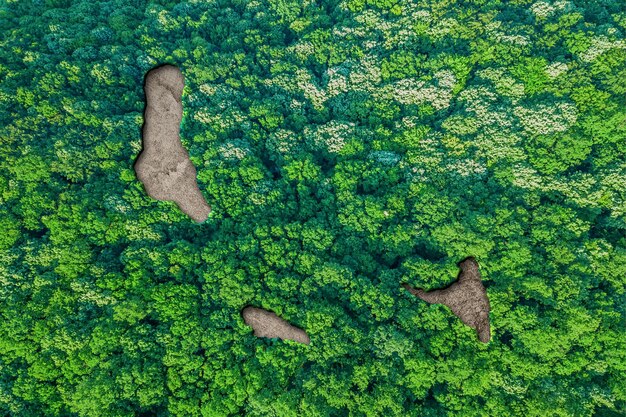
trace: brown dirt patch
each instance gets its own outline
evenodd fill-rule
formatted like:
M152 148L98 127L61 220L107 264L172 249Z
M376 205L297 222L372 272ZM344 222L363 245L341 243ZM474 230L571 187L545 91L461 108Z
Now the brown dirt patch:
M143 149L134 166L138 179L144 184L147 194L156 199L175 202L179 208L196 222L206 221L211 210L197 184L196 177L196 170L189 158L188 153L181 143L179 133L183 110L181 98L185 80L179 69L170 65L165 65L147 72L144 88L146 97L143 132Z
M273 338L279 338L283 340L290 340L309 345L311 340L305 331L290 324L272 312L258 308L249 306L242 310L242 315L246 324L252 327L254 331L254 335L258 337Z
M443 289L426 292L421 289L416 289L408 284L401 285L417 297L431 304L435 303L445 305L467 325L476 330L480 341L486 344L490 339L490 329L489 316L490 306L486 291L482 283L478 263L472 258L468 258L459 264L461 271L456 282Z

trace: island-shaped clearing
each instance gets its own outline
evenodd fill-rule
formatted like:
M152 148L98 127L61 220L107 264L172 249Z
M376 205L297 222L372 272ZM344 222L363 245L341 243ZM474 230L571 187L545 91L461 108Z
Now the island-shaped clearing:
M486 344L490 339L490 329L489 316L490 306L486 291L482 283L478 263L472 258L467 258L459 264L461 271L459 275L458 280L446 288L427 292L421 289L416 289L408 284L401 285L414 295L429 303L436 303L445 305L467 325L476 330L480 341Z
M185 79L179 69L170 65L164 65L148 72L145 78L145 86L146 104L143 131L143 149L134 166L138 179L144 184L147 194L156 199L175 202L182 211L198 223L206 220L211 210L197 184L195 168L189 158L189 154L181 143L179 133L182 116L182 93Z
M310 344L310 339L305 331L290 324L272 312L258 308L249 306L242 310L242 315L246 324L253 328L255 336L260 337L286 339L305 344Z

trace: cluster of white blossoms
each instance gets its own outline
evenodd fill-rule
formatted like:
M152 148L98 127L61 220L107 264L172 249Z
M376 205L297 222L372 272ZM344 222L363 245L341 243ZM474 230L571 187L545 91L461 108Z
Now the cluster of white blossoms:
M183 104L183 108L187 108L188 105L200 105L207 101L203 98L202 94L196 93L190 93L192 94L184 95L183 98L184 102Z
M284 156L293 153L297 148L301 147L301 141L298 135L293 131L285 129L279 129L270 134L267 140L266 145L269 150L275 154L283 155Z
M300 41L289 47L288 46L287 51L290 55L294 55L296 57L300 60L305 61L307 58L315 53L315 47L311 42L307 41Z
M329 68L326 72L324 77L326 82L326 87L327 93L329 97L333 97L339 94L348 92L348 80L347 76L348 72L346 66L335 67Z
M215 85L207 83L206 83L199 85L198 90L207 96L211 96L215 94L216 94L218 86L220 85Z
M156 15L156 20L160 25L160 29L167 32L179 29L180 27L180 22L168 12L168 11L164 9L157 12L156 6L149 8L148 14Z
M441 88L452 90L456 85L458 80L452 71L448 70L441 70L435 73L435 81L437 85Z
M536 170L527 164L523 164L515 164L512 168L512 177L513 175L512 183L513 185L521 188L530 189L538 189L542 187L542 176L538 174Z
M362 44L364 50L370 52L374 50L374 49L378 49L380 45L379 42L378 42L374 40L365 40Z
M351 91L377 91L377 85L381 83L382 79L380 65L377 59L370 55L366 55L357 61L353 60L347 60L340 65L328 69L322 77L322 81L325 85L323 92L326 99Z
M540 20L544 19L552 15L556 10L549 2L545 1L539 1L531 5L530 9L536 18Z
M241 91L234 88L227 84L223 83L216 84L204 83L198 87L198 93L193 93L188 96L196 95L210 98L218 101L221 108L225 108L235 102L237 102L245 98L245 94ZM201 98L202 102L206 102L206 98Z
M397 101L403 104L420 104L426 101L425 92L421 90L425 88L426 82L410 78L397 81L386 87L390 96L394 98ZM419 96L415 93L419 91L423 92Z
M585 52L580 55L580 59L585 62L589 62L593 61L601 55L608 51L612 49L620 49L626 52L626 43L623 39L617 40L611 40L605 36L593 37L592 44Z
M295 76L295 83L306 99L310 100L313 105L316 109L322 109L328 97L325 91L312 82L312 76L306 69L297 69ZM288 77L291 84L294 80Z
M103 205L106 209L116 211L122 213L126 213L131 210L131 206L124 200L120 197L116 195L107 195L103 201Z
M452 88L456 83L456 79L451 71L442 71L437 74L429 85L425 82L410 78L400 80L392 84L385 86L385 92L396 101L402 104L411 105L418 105L429 104L436 110L441 110L449 107L452 99ZM443 77L438 79L437 76Z
M476 156L490 161L497 160L516 161L522 163L526 160L525 151L518 145L523 139L515 132L519 125L512 114L510 104L501 100L502 96L492 90L489 86L483 85L468 88L459 94L459 101L464 104L465 111L470 114L453 115L441 125L451 134L465 135L473 135L472 142L477 149ZM511 95L510 102L515 102L519 97L515 92L519 93L517 85L511 78L503 75L503 71L497 69L481 71L478 75L484 79L492 81L496 89L505 90Z
M415 24L424 24L430 36L437 37L445 36L445 32L453 31L458 24L456 20L448 18L433 20L430 11L419 8L416 4L410 2L398 3L402 10L401 15L391 21L385 13L372 9L367 9L356 15L354 19L357 25L347 28L336 29L332 32L341 36L348 34L361 38L365 38L373 32L382 34L382 42L364 40L362 44L366 51L371 51L375 48L383 48L390 49L410 45L416 37Z
M483 128L476 136L473 143L479 150L478 155L493 160L498 160L521 161L526 160L526 156L523 148L519 145L522 140L521 137L508 129L502 129L496 126Z
M573 4L569 1L563 0L551 1L541 0L531 5L530 9L537 20L543 20L549 17L558 12L567 11L573 7Z
M509 35L500 31L498 31L493 34L496 42L501 43L506 43L514 45L522 46L526 46L530 44L529 38L527 36L519 35Z
M235 139L228 142L221 144L218 149L223 158L231 160L242 160L247 156L251 154L250 144L247 141L239 139Z
M355 22L365 29L381 31L384 35L388 35L390 31L396 27L397 25L379 12L373 9L367 9L362 12L358 14L354 17Z
M426 172L428 171L424 167L418 166L408 166L405 170L405 175L408 180L412 182L420 183L425 182Z
M250 11L257 11L260 9L262 9L263 5L260 1L256 0L252 0L246 3L246 9Z
M16 285L20 285L19 283L23 282L22 274L18 273L17 268L10 267L11 263L17 260L21 255L16 252L18 251L2 250L0 253L0 297L5 300L9 298L9 295ZM31 251L33 249L32 244L25 243L24 247L27 251ZM34 259L36 252L32 255L30 257Z
M349 59L337 66L329 68L319 81L315 81L312 74L304 69L297 69L294 74L280 74L264 81L265 85L281 89L292 94L300 94L312 104L314 108L320 110L324 108L329 98L352 91L377 91L377 85L382 82L379 58L366 54L357 61Z
M549 105L542 104L529 108L518 106L513 109L515 115L518 117L521 124L529 134L540 134L544 135L567 131L571 127L576 123L577 117L577 110L574 104L565 102L560 102Z
M412 23L416 23L423 22L428 23L433 21L432 14L429 10L425 9L415 2L402 2L402 16L406 16Z
M551 78L555 78L568 71L569 67L568 67L567 63L559 62L553 62L546 67L545 71L547 75Z
M110 67L103 64L97 63L92 68L90 72L91 76L95 78L99 83L106 84L110 83L113 78L113 72Z
M459 99L465 106L465 110L473 114L479 129L497 128L499 130L509 130L516 124L510 114L510 107L500 101L501 97L492 90L486 86L480 86L476 87L470 87L459 94Z
M361 89L366 90L373 90L382 80L380 65L378 58L371 55L366 55L356 63L350 63L349 83L353 90Z
M569 70L569 66L564 62L554 62L547 66L546 67L546 75L547 73L549 78L555 78L562 74L564 74Z
M291 100L289 104L289 108L294 112L301 111L304 105L304 103L294 98L294 99Z
M458 99L465 104L465 109L470 112L474 112L479 118L486 117L490 112L490 107L500 99L497 94L487 87L482 85L480 86L473 86L465 89L459 94Z
M409 129L414 129L417 125L418 127L419 118L416 116L405 116L400 120L395 122L395 125L396 129L400 130Z
M527 132L531 134L548 134L567 131L577 121L577 111L575 105L565 102L561 102L551 105L540 105L530 108L519 106L513 107L513 113ZM466 110L474 113L482 128L496 127L500 129L511 129L516 125L515 120L511 116L511 107L505 103L497 103L499 97L485 86L469 88L460 94L460 98L466 103ZM513 104L517 101L512 99Z
M487 175L487 167L484 161L480 161L477 157L451 158L449 150L445 150L442 144L442 135L437 132L432 132L419 142L419 149L414 155L409 158L401 158L400 165L404 170L406 177L412 181L421 182L431 182L433 174L442 174L455 173L462 177L477 177L481 178Z
M541 185L537 187L544 191L555 191L560 193L576 205L587 207L603 207L610 210L612 218L623 218L626 214L626 200L624 199L623 190L626 189L626 177L624 173L625 166L604 173L592 175L588 173L578 172L565 178L563 177L543 177Z
M565 179L557 177L546 178L547 184L545 189L559 192L577 204L589 207L599 207L604 195L606 194L606 190L602 187L598 187L598 181L593 175L585 173L578 173Z
M502 21L494 21L489 23L486 27L487 32L490 36L494 40L499 43L506 43L514 45L523 46L529 45L530 41L528 37L522 35L508 34L504 31L500 29L502 26Z
M278 194L275 191L275 185L272 181L268 180L263 180L255 183L251 192L248 197L251 202L256 205L262 205L268 203L272 196L272 194Z
M317 147L325 150L331 153L337 153L341 151L347 140L355 136L355 124L353 123L340 122L335 120L332 120L326 124L313 127L305 126L304 133L305 140Z
M622 164L621 170L616 169L608 173L604 176L602 176L600 182L602 187L600 191L605 193L607 189L611 191L612 197L611 216L618 218L626 218L626 200L624 194L624 190L626 190L626 175L624 174L626 171L626 164Z
M486 174L487 170L485 165L473 159L466 158L447 163L445 169L446 171L450 171L455 172L464 177L473 176L482 176Z
M138 223L132 222L134 223L126 223L124 226L124 232L129 241L160 241L163 237L160 232L156 231L154 227L149 227L149 225ZM167 221L167 215L168 215L166 211L163 211L153 217L155 221Z
M204 107L195 112L192 117L198 122L209 125L217 130L227 130L239 127L244 123L248 121L247 115L234 106L231 106L226 109L222 109L224 103L220 103L221 105L216 108Z
M199 86L198 93L192 93L188 96L184 96L185 100L194 107L192 118L200 123L207 124L216 129L221 130L226 130L240 127L249 121L248 116L242 112L236 103L240 102L244 97L244 93L226 84L212 84L206 83ZM207 103L207 96L209 104L197 108L194 104L201 103Z
M398 30L390 31L386 38L385 42L382 45L386 48L391 48L400 46L410 45L414 37L415 33L413 29L409 27L403 27Z
M426 32L428 35L434 39L441 39L447 36L451 33L457 32L461 25L456 19L452 18L443 18L434 22L428 28Z
M350 36L351 39L358 38L366 38L368 34L367 28L361 25L351 26L353 27L341 26L342 27L337 26L333 27L332 35L336 37L343 38Z

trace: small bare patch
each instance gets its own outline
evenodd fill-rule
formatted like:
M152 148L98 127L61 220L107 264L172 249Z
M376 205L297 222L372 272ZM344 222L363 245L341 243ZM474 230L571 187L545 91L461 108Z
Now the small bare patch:
M416 289L408 284L402 284L402 286L415 296L431 304L436 303L445 305L451 309L453 313L459 317L463 323L476 330L480 341L486 344L490 339L490 329L489 316L490 306L486 291L482 283L478 263L472 258L468 258L459 264L461 271L457 281L443 289L426 292L421 289Z
M179 69L170 65L164 65L148 72L145 79L146 104L143 131L143 149L134 166L138 179L144 184L147 194L156 199L175 202L181 210L195 221L202 222L208 218L210 207L205 200L197 184L196 177L196 170L189 158L188 153L181 143L179 133L183 110L181 98L185 80Z
M245 323L253 328L255 336L269 338L279 338L283 340L290 340L309 345L311 340L305 331L290 324L284 320L278 317L275 313L258 308L249 306L243 309L242 313Z

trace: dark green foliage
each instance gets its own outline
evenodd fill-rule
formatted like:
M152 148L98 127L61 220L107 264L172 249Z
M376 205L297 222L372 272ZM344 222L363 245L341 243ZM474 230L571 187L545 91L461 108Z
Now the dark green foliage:
M614 416L625 410L626 152L626 4L621 0L582 1L426 0L403 2L382 0L312 1L273 0L157 1L18 0L0 4L0 415L27 417L258 416ZM150 200L131 169L140 148L144 73L163 62L180 66L186 80L181 138L198 170L199 185L214 211L207 223L195 225L171 203ZM438 289L454 280L457 262L470 255L478 259L491 304L492 342L484 346L446 307L419 302L399 286L404 283ZM240 317L241 308L250 304L268 309L309 332L311 345L255 338Z

